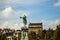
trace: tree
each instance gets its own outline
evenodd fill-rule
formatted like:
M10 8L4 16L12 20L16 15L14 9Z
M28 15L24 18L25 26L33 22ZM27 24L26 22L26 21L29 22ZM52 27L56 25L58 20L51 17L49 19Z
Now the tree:
M3 34L1 35L2 39L3 40L7 40L6 35L7 34Z
M36 40L36 33L32 31L28 33L28 36L29 40Z
M12 37L13 40L17 40L17 37L15 36Z
M58 25L56 30L54 31L54 35L53 40L60 40L60 25Z
M46 32L46 38L47 40L51 40L53 37L53 30L49 28Z
M46 34L46 30L44 28L43 32Z
M18 36L18 40L21 40L21 33L19 33Z
M54 32L53 40L57 40L57 28Z
M44 39L45 35L43 31L44 30L38 30L38 34L37 35L38 39Z

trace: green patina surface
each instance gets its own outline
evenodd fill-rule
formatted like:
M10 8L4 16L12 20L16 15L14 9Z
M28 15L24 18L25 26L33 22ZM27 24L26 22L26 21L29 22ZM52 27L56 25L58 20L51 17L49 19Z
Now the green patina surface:
M23 32L23 38L24 40L26 36L26 32Z
M23 17L19 17L23 19L24 28L25 26L26 28L27 20L25 14ZM22 32L23 36L23 40L24 40L26 36L26 32L24 31Z

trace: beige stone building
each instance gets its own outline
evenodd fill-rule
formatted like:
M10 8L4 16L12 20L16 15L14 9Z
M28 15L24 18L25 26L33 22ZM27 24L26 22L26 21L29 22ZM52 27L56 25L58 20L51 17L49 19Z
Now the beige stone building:
M32 31L36 32L37 35L38 31L38 30L42 30L43 26L42 28L42 23L30 23L28 28L28 32Z

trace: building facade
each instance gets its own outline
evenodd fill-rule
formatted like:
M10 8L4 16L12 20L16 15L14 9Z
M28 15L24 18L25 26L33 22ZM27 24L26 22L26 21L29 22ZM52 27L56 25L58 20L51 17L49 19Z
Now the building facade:
M28 28L28 32L34 31L32 32L35 32L37 35L38 31L38 30L42 30L43 29L42 24L43 23L30 23Z

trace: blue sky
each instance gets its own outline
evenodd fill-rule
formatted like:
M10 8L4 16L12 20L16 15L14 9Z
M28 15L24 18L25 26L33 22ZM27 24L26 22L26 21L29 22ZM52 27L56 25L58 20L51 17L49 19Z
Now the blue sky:
M18 29L20 29L22 26L22 21L19 17L24 15L25 14L27 16L28 24L31 22L34 23L38 22L42 22L43 24L43 29L49 29L47 28L56 29L56 27L59 23L60 25L60 0L0 0L0 28L3 28L1 29L5 28Z

